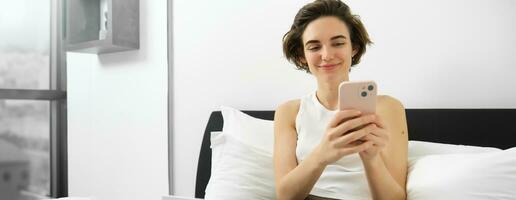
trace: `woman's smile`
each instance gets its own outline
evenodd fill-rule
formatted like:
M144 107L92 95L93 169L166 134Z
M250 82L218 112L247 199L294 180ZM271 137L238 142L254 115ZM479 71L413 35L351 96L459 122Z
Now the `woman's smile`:
M341 63L338 63L334 64L323 64L318 67L324 71L330 71L337 68Z

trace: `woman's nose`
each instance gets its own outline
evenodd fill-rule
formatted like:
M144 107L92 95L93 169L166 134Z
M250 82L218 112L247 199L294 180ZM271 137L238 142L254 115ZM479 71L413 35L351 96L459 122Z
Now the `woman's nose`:
M334 58L333 51L332 52L331 48L325 47L323 47L321 52L321 56L323 61L329 61L333 59Z

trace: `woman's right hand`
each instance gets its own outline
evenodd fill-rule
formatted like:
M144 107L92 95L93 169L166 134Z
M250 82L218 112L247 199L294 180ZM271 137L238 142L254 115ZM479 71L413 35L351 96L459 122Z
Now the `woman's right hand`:
M326 166L327 165L336 161L345 156L363 151L373 144L372 140L363 142L362 138L369 134L374 126L374 115L366 115L362 116L360 111L354 110L344 110L336 113L335 117L329 123L327 127L326 132L322 140L316 148L314 153L318 154L317 156L320 162Z

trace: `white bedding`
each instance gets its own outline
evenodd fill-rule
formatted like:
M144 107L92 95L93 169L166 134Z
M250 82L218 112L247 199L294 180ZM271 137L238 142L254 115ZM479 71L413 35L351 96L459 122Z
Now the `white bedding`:
M495 148L435 143L418 141L409 141L409 166L407 181L407 189L408 199L421 200L432 199L516 199L516 148L502 150ZM210 200L229 199L274 199L275 195L272 159L273 127L272 121L257 119L235 109L227 107L221 107L224 120L224 132L212 132L212 174L206 190L206 199Z

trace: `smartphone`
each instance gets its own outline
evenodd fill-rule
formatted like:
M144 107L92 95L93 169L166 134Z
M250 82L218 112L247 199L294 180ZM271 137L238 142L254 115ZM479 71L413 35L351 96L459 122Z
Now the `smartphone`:
M339 86L339 110L353 109L361 111L362 115L367 114L371 114L376 113L376 106L377 86L374 81L348 81L346 82L342 82Z

